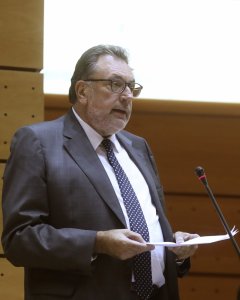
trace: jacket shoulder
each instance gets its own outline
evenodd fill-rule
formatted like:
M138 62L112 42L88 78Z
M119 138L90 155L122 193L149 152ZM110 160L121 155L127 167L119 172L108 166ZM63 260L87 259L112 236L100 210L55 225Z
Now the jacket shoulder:
M128 131L124 130L123 129L120 133L120 135L121 135L130 140L134 142L141 142L146 143L146 140L142 137L134 134Z

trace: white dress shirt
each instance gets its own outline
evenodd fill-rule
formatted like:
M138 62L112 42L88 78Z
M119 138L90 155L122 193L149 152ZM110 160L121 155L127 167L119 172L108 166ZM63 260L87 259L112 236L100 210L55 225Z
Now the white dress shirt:
M159 242L163 241L163 236L155 206L152 203L148 186L142 174L133 162L126 151L121 145L115 135L112 135L109 139L112 141L115 155L120 164L127 176L135 192L141 207L148 227L150 242ZM81 119L74 109L72 110L80 124L83 128L99 158L111 182L120 204L128 227L130 229L129 221L127 213L121 194L117 180L113 169L109 163L105 151L102 147L101 144L103 137L97 133L94 129ZM164 261L164 247L157 246L151 253L152 273L153 284L155 284L160 287L166 282L163 274L165 266Z

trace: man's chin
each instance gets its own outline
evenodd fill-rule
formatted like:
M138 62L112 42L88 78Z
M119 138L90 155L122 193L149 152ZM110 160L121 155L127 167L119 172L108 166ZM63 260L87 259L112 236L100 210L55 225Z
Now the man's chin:
M110 126L104 130L103 129L104 135L105 136L110 136L117 133L122 130L126 127L127 123L126 121L122 121L120 122L119 122L116 124L112 126Z

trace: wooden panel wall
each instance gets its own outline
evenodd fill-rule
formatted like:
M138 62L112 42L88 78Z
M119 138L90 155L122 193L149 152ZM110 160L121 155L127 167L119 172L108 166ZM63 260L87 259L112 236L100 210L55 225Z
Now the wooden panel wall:
M0 196L2 193L2 178L5 165L6 164L0 163ZM0 210L0 233L2 233L2 210ZM0 242L0 255L3 254L2 244Z
M139 99L134 102L132 118L127 127L129 131L144 137L150 144L159 168L161 180L164 187L168 216L174 230L179 230L199 233L200 235L225 234L224 229L204 188L196 176L194 171L196 167L200 165L204 167L211 187L219 205L223 212L230 227L236 225L240 230L240 177L239 173L240 165L240 104L212 103L180 101L148 100ZM238 291L240 287L240 264L230 240L208 245L199 246L197 253L192 259L192 268L189 276L179 281L182 300L200 300L204 299L219 300L236 300ZM51 120L65 113L70 107L67 96L63 95L45 95L45 120ZM239 233L236 240L240 246L240 237Z
M16 129L24 125L43 120L44 109L43 98L43 75L36 72L32 72L0 70L0 82L2 83L0 86L1 111L0 118L1 129L0 142L0 147L1 159L7 159L9 153L10 141Z
M6 160L9 155L9 146L14 132L20 127L24 125L43 120L44 110L43 83L43 77L40 73L43 66L43 0L26 0L22 1L16 0L0 1L0 18L1 22L0 31L0 129L0 174L1 178L4 168ZM0 248L0 299L23 300L23 269L14 267L4 258L2 246ZM2 213L0 213L0 236L2 231ZM1 180L0 191L2 194L2 180Z
M6 299L13 300L22 300L24 299L24 295L23 268L17 268L10 264L6 259L2 258L0 258L0 299L2 300Z
M0 47L0 68L4 67L13 69L17 68L35 70L41 70L43 65L43 0L26 0L22 1L16 0L8 0L6 1L1 1L0 10L0 18L1 22L0 33L1 40Z

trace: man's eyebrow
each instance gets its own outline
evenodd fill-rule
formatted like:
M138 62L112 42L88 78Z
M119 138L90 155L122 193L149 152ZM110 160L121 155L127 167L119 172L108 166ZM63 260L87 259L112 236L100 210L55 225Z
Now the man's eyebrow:
M112 74L109 79L110 80L120 79L121 80L125 82L127 82L127 81L124 80L121 75L116 74ZM135 78L131 79L133 80L128 81L128 83L130 83L135 82Z

